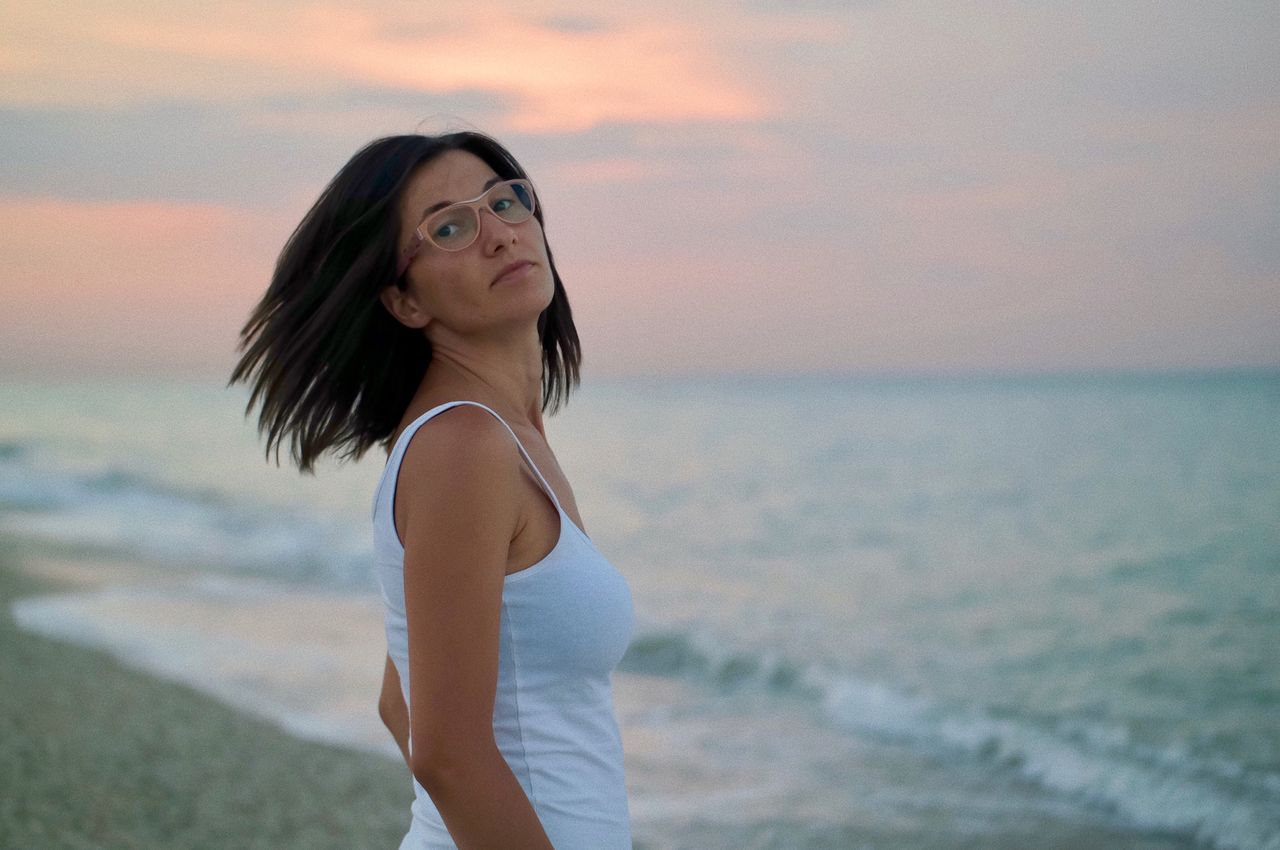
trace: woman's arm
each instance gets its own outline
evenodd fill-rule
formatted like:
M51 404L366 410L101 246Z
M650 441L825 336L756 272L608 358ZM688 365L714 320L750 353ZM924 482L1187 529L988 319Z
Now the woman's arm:
M433 801L460 850L554 850L529 799L497 747L492 726L498 671L500 615L508 549L520 518L520 459L506 429L485 411L463 405L438 416L421 428L428 438L411 440L402 464L395 507L397 528L402 529L405 552L405 596L409 653L411 770Z
M409 747L409 716L401 688L401 682L389 654L386 659L383 681L378 706L380 716L399 748L407 765L412 769Z

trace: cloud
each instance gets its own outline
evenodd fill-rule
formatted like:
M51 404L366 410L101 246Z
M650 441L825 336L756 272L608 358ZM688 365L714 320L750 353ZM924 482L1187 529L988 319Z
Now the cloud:
M566 33L596 33L605 31L611 28L611 24L600 18L586 15L554 15L540 20L543 26L556 31Z
M278 203L279 199L314 195L356 149L375 136L411 132L425 123L445 123L462 114L478 118L495 114L504 106L487 94L465 91L438 97L397 89L358 87L307 94L278 94L234 104L185 100L154 101L114 107L0 107L0 160L18 165L0 172L0 194L46 194L93 200L159 199L244 204Z
M640 18L606 25L594 18L547 16L495 3L459 19L454 10L419 5L410 13L392 7L378 12L351 7L300 4L253 7L213 5L206 13L110 11L99 6L68 17L28 2L18 7L9 41L0 51L10 71L0 81L0 101L13 106L125 106L162 98L222 102L357 86L414 91L433 98L463 92L487 92L511 106L497 121L499 129L539 133L581 130L605 122L680 122L706 120L749 120L765 116L769 106L763 94L739 83L714 52L714 30L694 19L651 20Z
M265 289L276 253L293 223L284 218L218 204L146 202L86 202L44 197L0 198L0 253L7 258L0 279L0 336L7 342L0 352L0 368L7 373L71 372L97 374L135 370L222 373L232 360L236 334L254 301Z
M603 7L554 0L471 5L461 16L424 4L359 2L340 8L269 0L252 6L142 6L92 5L71 21L29 4L19 6L13 36L0 37L1 156L19 166L0 173L0 192L111 202L85 208L110 218L156 199L210 227L228 253L271 232L250 254L264 268L312 197L359 145L376 135L470 123L499 134L534 175L548 212L548 227L596 366L648 368L917 368L960 363L991 367L1280 362L1280 171L1275 39L1280 11L1241 2L1215 8L1184 2L1123 8L1087 0L1071 5L819 2L761 8L700 0ZM199 218L206 203L258 222L256 229ZM157 254L151 271L120 256L121 268L152 279L173 264Z

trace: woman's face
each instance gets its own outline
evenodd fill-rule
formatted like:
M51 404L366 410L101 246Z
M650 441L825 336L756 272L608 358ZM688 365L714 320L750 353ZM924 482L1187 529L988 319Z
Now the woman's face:
M410 327L446 329L465 335L536 321L554 295L554 284L541 226L535 217L513 225L482 209L477 239L460 251L445 251L425 241L405 273L404 290L393 285L383 290L383 302L402 323ZM500 178L483 160L467 151L450 150L421 166L412 175L400 201L401 230L397 243L398 253L412 244L414 233L426 213L441 205L475 199Z

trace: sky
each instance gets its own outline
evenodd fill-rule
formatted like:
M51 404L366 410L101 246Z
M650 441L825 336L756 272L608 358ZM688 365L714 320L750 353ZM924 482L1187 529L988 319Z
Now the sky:
M266 286L282 243L334 173L365 142L385 134L476 128L500 137L532 174L547 216L547 230L584 344L584 374L1009 372L1208 369L1280 365L1280 10L1267 2L952 2L659 0L611 5L575 0L470 3L138 0L8 0L0 23L0 376L228 375L239 330Z

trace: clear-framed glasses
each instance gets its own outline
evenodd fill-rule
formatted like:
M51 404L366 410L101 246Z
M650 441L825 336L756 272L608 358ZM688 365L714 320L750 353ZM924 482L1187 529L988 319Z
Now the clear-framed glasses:
M535 214L536 201L531 182L524 179L514 179L497 183L476 198L451 204L426 216L414 232L410 245L402 252L397 272L397 279L403 274L426 242L444 251L453 252L464 250L474 243L480 232L480 212L483 208L505 223L515 224L525 221Z

